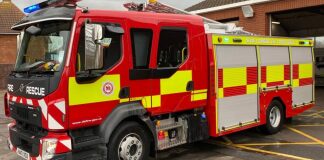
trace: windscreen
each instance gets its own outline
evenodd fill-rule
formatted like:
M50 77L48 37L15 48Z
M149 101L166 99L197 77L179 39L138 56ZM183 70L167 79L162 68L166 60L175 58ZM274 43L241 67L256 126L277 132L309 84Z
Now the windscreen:
M71 26L70 22L54 22L48 23L49 22L41 24L34 25L40 29L40 32L36 34L25 31L18 57L16 66L14 71L23 71L44 73L51 72L56 72L61 70L64 59L66 55L68 43L70 36L70 32Z

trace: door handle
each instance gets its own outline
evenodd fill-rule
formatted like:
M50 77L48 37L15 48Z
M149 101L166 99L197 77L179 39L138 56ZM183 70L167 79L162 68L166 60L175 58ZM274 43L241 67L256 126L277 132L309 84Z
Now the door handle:
M119 93L119 97L120 99L129 98L130 96L130 88L129 87L125 87L121 89Z
M194 82L193 81L189 81L187 84L186 89L186 91L193 91L194 89Z

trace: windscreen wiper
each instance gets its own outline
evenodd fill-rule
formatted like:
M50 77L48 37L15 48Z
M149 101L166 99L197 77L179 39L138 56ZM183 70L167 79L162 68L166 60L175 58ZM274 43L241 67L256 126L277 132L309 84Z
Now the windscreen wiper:
M48 74L52 75L56 72L59 72L57 71L51 71L37 70L33 70L28 73L33 74L47 74L48 76Z

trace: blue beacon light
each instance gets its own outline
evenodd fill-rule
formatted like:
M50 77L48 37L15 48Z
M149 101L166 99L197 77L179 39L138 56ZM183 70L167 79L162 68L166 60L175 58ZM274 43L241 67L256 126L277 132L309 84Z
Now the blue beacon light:
M41 8L40 4L35 4L37 5L33 5L26 8L24 8L24 12L27 13L31 13L41 9Z

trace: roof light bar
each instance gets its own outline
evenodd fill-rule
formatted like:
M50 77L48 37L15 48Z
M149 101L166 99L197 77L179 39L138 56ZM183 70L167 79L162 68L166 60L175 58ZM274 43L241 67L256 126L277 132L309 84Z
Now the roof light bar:
M24 12L27 13L31 13L37 11L41 9L41 5L39 4L35 4L37 5L33 5L26 8L24 8Z
M33 6L29 6L25 8L24 7L24 12L29 14L30 13L40 10L49 6L53 4L61 2L63 0L48 0L37 4L31 5Z

